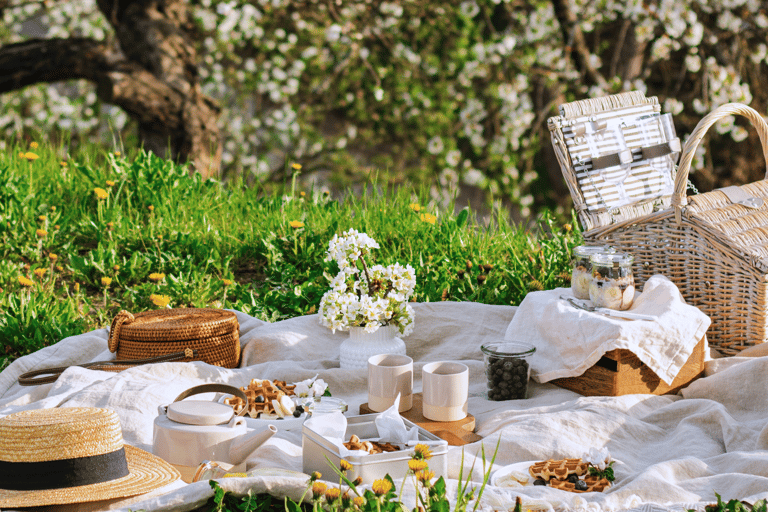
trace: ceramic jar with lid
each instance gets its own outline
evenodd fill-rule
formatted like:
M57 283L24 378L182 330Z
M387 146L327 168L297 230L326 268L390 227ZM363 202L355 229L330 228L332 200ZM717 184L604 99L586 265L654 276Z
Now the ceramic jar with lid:
M612 247L605 245L580 245L573 249L574 258L571 285L572 292L577 299L590 299L589 291L592 280L592 265L590 259L591 256L597 254L610 254L616 252Z
M617 252L610 254L595 254L590 257L592 268L592 281L589 288L589 297L595 306L618 310L626 310L631 307L634 299L635 291L634 278L632 268L634 258L631 254Z

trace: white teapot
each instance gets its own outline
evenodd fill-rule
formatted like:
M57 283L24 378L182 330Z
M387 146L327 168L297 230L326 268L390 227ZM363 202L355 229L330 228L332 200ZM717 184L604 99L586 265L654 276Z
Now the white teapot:
M245 419L242 415L247 411L248 401L244 392L233 386L222 384L205 384L193 387L183 392L170 405L158 407L159 414L154 421L153 438L153 453L175 466L180 472L184 481L191 482L195 471L204 460L220 461L233 465L231 472L245 472L245 460L252 452L276 433L277 429L274 425L265 424L264 428L248 432ZM239 415L235 415L233 408L228 405L212 401L183 399L194 395L212 392L220 392L239 396L246 404Z

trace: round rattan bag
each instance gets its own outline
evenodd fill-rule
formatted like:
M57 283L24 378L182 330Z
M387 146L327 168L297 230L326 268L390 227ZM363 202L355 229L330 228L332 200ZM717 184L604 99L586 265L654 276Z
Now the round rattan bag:
M236 316L233 312L215 309L199 308L181 308L179 309L162 309L143 312L134 315L126 311L122 311L113 319L109 336L109 350L117 353L116 360L125 360L145 359L183 351L191 349L196 351L197 357L184 359L184 361L198 360L221 367L234 368L238 366L240 355L239 326Z

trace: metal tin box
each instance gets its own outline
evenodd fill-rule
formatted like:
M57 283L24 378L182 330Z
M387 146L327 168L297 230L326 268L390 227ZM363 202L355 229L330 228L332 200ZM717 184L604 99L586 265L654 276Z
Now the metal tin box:
M383 478L387 473L394 479L405 477L408 468L408 461L414 453L414 448L410 447L399 451L368 455L356 455L343 457L353 468L346 474L352 480L361 476L363 483L370 484L375 480ZM308 474L318 471L325 475L333 474L329 464L338 466L342 457L337 446L304 424L302 432L303 471ZM447 442L418 426L419 441L427 442L433 455L429 462L429 468L434 472L436 477L447 476L447 456L448 446ZM362 440L379 438L375 420L378 413L347 417L347 428L344 439L346 442L354 433ZM403 417L404 424L409 429L417 425Z

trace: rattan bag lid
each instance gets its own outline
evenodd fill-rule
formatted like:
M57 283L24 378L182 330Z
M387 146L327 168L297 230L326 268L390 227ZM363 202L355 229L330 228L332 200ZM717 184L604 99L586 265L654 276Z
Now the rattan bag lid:
M134 315L126 311L121 311L113 320L111 327L109 339L109 350L116 353L120 341L157 342L165 342L195 340L217 337L238 332L239 326L236 315L232 311L204 308L179 308L175 309L162 309L143 312Z

